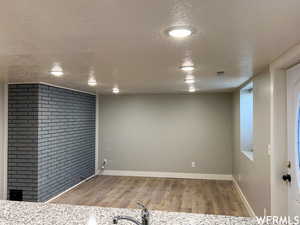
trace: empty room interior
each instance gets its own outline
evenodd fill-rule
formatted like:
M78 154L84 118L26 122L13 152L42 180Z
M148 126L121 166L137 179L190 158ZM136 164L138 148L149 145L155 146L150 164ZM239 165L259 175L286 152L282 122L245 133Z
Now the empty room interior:
M300 2L295 0L278 1L198 0L105 0L23 1L12 0L3 2L0 11L0 225L59 225L63 224L82 225L134 224L138 225L275 224L274 219L283 218L282 224L300 224L300 6Z

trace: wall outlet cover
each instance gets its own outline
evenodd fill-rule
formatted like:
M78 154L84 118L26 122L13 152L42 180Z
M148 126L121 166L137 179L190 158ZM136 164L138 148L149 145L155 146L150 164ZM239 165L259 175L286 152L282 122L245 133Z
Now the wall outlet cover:
M268 155L272 156L271 155L271 144L268 144L267 151Z
M100 168L105 169L108 161L107 159L104 159L102 165L102 167Z

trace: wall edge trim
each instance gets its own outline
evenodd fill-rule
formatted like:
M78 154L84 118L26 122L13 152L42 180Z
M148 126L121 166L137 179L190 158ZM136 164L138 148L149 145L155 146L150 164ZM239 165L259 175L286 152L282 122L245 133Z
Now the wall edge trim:
M99 97L100 96L96 95L96 117L95 121L96 125L95 124L96 129L95 134L96 135L95 140L95 172L97 175L99 168L99 156L100 158L99 149L99 142L100 144L99 137L99 133L100 129L99 122L100 118L99 101Z
M77 184L62 192L48 200L43 203L51 203L51 201L55 200L55 199L60 197L62 195L70 191L83 183L89 180L98 175L99 174L95 174L83 180Z
M4 111L3 120L3 143L0 143L1 146L2 144L2 153L4 158L3 159L3 165L0 165L1 166L3 167L3 184L1 184L3 189L3 193L0 193L0 199L2 199L7 200L8 192L8 187L7 189L8 183L8 84L6 83L4 83L4 106L3 113Z
M246 208L248 212L251 217L256 217L256 215L253 209L243 192L235 178L233 177L232 181L233 181L234 186Z

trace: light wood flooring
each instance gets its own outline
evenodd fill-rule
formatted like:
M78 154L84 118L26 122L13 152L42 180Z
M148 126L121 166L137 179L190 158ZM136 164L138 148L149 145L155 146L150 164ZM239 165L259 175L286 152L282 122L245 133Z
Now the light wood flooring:
M123 208L137 208L136 202L141 200L150 210L158 210L178 212L183 212L207 214L239 216L249 216L240 198L231 181L198 180L188 179L155 178L137 177L100 176L99 176L96 176L57 198L50 203L58 203L80 205L108 207Z

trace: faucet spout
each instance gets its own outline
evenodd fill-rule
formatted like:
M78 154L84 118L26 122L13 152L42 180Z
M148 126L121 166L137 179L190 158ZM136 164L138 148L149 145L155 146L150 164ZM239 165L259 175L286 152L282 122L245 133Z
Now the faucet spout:
M113 224L117 224L119 220L125 220L135 223L137 225L143 225L142 223L138 222L135 218L126 216L117 216L113 218Z
M113 224L117 224L119 220L126 220L131 222L137 225L148 225L150 224L149 220L150 222L150 214L148 210L143 204L139 203L138 204L142 209L141 215L142 221L142 223L138 222L135 218L127 216L115 216L113 219Z

